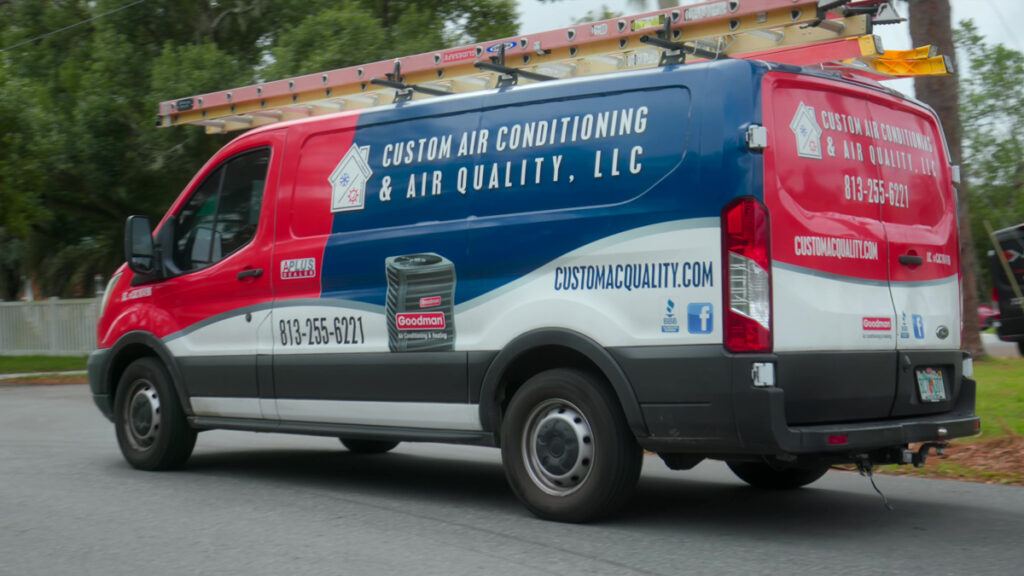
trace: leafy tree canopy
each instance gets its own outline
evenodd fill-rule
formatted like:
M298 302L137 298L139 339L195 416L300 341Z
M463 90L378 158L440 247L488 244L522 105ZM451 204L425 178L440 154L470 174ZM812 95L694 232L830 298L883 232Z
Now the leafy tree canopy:
M137 212L158 218L196 171L229 137L207 136L198 128L155 129L156 106L162 100L427 51L478 40L517 35L518 25L513 0L0 0L0 259L0 299L14 299L24 278L32 279L44 296L89 295L94 274L109 275L123 259L121 248L124 217Z
M966 72L962 75L960 100L963 135L965 174L969 182L972 232L976 241L976 255L983 270L982 279L985 286L990 286L987 252L991 246L985 223L996 229L1024 222L1024 55L1003 45L986 43L971 20L961 21L955 37L958 50L966 59Z

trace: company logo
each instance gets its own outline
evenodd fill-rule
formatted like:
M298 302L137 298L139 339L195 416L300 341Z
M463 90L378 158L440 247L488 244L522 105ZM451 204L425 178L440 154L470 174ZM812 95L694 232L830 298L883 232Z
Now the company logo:
M398 330L416 330L439 329L445 329L446 325L445 320L445 316L443 312L431 312L427 313L396 313L396 322Z
M712 332L713 326L713 307L711 303L700 302L702 303L689 303L687 306L687 324L688 332L692 334L706 334Z
M498 53L503 43L497 43L486 48L486 52L491 53ZM511 41L504 42L505 50L507 51L517 47L518 43Z
M670 298L667 302L666 310L666 314L662 322L661 328L661 332L666 333L677 333L680 331L679 320L674 315L675 304Z
M822 131L815 118L815 109L801 102L791 122L790 127L796 138L797 152L799 157L818 159L822 158L821 146L820 142Z
M862 317L862 329L866 331L892 331L892 318L872 317Z
M448 63L472 59L476 56L476 48L465 48L467 49L462 49L446 52L441 55L441 59L443 63Z
M729 2L722 2L702 5L684 9L684 21L692 21L723 16L729 12Z
M441 296L433 296L431 297L426 297L420 298L419 303L420 308L424 308L440 306L442 301Z
M122 301L125 301L142 298L152 296L152 286L148 286L124 292L122 295Z
M923 317L917 314L913 314L912 318L914 337L917 339L924 339L925 335L925 331Z
M901 339L910 339L910 332L909 325L907 321L907 316L906 312L901 312L899 335Z
M328 178L332 188L331 212L333 213L363 209L365 204L365 193L366 185L372 175L368 162L370 147L360 147L354 142L348 151Z
M280 278L285 280L289 279L316 278L316 262L314 258L303 258L301 259L295 259L281 260Z

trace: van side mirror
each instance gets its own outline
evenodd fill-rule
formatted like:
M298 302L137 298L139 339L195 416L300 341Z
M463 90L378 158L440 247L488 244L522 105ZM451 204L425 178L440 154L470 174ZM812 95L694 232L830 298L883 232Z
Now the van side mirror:
M157 268L151 225L147 217L136 215L127 218L125 232L125 256L129 267L133 272L149 276L154 275Z

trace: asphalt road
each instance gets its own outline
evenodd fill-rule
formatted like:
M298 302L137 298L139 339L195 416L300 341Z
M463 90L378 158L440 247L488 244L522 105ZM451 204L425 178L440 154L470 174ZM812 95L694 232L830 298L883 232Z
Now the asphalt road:
M876 478L896 509L888 512L863 477L835 471L808 489L782 495L745 488L722 464L706 462L689 472L670 472L655 456L647 458L635 503L624 517L592 526L564 525L537 520L522 508L506 486L496 450L434 445L403 445L390 455L361 457L347 453L334 439L214 431L202 434L188 469L167 474L133 471L120 457L111 425L93 407L86 386L0 386L0 575L240 574L509 575L751 574L957 574L1020 575L1024 557L1024 489L901 477Z

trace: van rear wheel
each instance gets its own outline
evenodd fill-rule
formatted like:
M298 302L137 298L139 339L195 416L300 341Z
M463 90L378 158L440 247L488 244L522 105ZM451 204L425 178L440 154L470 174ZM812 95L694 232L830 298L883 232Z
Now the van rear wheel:
M400 443L396 441L389 441L362 439L344 438L339 438L342 444L351 452L361 454L379 454L388 452L397 446Z
M115 395L114 418L117 440L124 457L135 468L146 470L162 470L180 468L191 455L196 439L196 431L190 427L166 368L158 359L147 357L133 361L123 372Z
M615 397L602 380L586 372L568 369L555 369L542 372L529 379L516 393L509 404L502 428L502 459L508 481L513 491L532 513L544 519L568 522L585 522L613 514L629 501L642 467L642 452L631 433Z
M810 484L821 478L831 467L827 464L819 464L808 466L774 467L764 462L727 462L728 467L742 480L755 488L774 490L791 490Z

